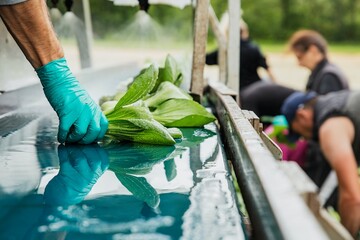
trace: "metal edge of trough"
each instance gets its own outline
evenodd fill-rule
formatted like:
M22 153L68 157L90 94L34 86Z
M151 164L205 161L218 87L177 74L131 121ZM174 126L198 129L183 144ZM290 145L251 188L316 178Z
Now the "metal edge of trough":
M328 239L328 236L317 220L280 167L278 162L267 148L259 135L242 113L236 102L231 95L223 95L210 86L209 91L209 98L214 106L220 125L220 129L227 154L231 159L237 179L252 225L254 239Z

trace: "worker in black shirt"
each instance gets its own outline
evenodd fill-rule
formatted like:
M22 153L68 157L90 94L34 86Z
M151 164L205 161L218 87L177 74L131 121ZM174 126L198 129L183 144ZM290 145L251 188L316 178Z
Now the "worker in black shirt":
M258 73L258 68L262 67L267 71L268 77L270 81L275 81L272 73L266 61L266 59L256 44L250 40L249 35L249 31L247 25L243 20L240 23L240 81L239 88L240 86L240 91L244 89L248 86L252 84L261 80L261 79ZM206 55L206 64L211 65L218 64L218 50L214 50L216 51L210 53Z
M337 207L341 217L341 221L353 236L357 235L360 228L360 190L358 168L360 161L360 109L359 105L360 99L360 91L348 91L344 90L330 93L325 95L318 95L313 92L301 93L303 92L296 92L292 94L285 100L281 110L288 122L293 136L296 132L306 139L311 139L319 143L320 149L324 156L323 161L326 161L336 173L338 185L338 199L337 204L333 207ZM318 174L324 170L318 167Z

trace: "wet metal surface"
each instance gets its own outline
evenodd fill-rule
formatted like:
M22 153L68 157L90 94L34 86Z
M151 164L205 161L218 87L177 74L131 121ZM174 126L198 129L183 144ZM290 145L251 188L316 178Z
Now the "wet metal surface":
M239 212L235 200L234 190L227 168L221 143L219 139L216 126L212 123L204 128L194 128L182 129L185 138L174 146L154 146L129 143L113 144L102 143L90 145L59 145L56 139L58 119L45 103L34 103L32 107L20 108L0 116L0 239L180 239L244 239Z
M301 195L280 167L279 163L261 140L259 135L244 114L232 97L224 95L220 95L212 89L210 97L216 108L219 123L224 134L225 147L227 148L244 200L249 217L252 223L252 238L257 239L329 239L329 235L317 219L318 211L313 213L308 206Z

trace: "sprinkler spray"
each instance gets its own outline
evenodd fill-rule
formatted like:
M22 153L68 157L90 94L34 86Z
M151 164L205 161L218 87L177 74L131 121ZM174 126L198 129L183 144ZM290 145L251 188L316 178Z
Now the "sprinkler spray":
M56 29L60 21L62 16L62 14L58 8L57 8L59 0L51 0L52 5L49 12L50 12L50 16L52 23Z

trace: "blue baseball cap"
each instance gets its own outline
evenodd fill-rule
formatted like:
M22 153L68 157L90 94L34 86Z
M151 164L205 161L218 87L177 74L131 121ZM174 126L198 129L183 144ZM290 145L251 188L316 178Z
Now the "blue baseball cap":
M308 91L310 92L295 92L288 96L283 103L281 108L281 112L285 117L288 123L289 129L288 139L292 141L296 141L300 136L300 135L292 131L291 126L291 124L295 117L296 113L300 106L304 105L306 103L317 96L317 93L312 91Z

